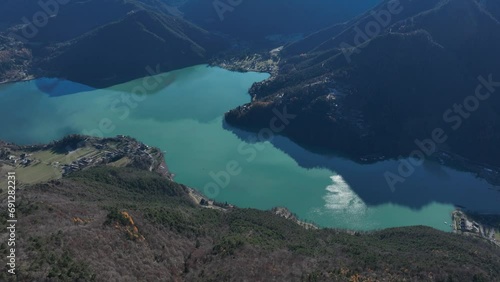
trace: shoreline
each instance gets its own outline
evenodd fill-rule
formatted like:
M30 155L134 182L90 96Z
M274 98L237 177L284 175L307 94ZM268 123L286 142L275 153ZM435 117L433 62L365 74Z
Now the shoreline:
M453 230L452 232L463 236L469 236L479 238L487 241L499 247L500 247L500 230L495 227L474 218L474 214L469 213L460 209L456 209L452 214L452 223L451 223Z
M279 73L279 64L280 60L279 53L282 47L279 47L269 52L268 58L265 53L256 53L251 56L246 56L244 60L233 57L212 60L208 65L215 66L231 71L244 72L265 72L270 74L270 77L264 81L255 83L254 85L275 79ZM477 178L483 179L493 186L497 187L500 193L500 167L496 167L488 164L474 161L455 153L442 150L438 150L433 154L425 159L462 172L472 173ZM309 152L321 154L334 155L346 158L360 164L372 164L383 161L393 160L398 161L398 157L389 157L374 153L375 154L361 156L355 155L350 155L340 151L337 152L328 148L314 148L295 139L290 136L284 135L285 136ZM239 129L255 132L254 130L232 125ZM253 103L254 96L251 92L250 94ZM265 64L266 60L270 60L273 62Z
M461 172L470 173L476 177L484 180L493 186L498 188L500 193L500 168L470 160L457 154L450 152L441 150L436 152L434 155L429 156L426 160ZM361 164L373 164L384 161L397 161L401 160L401 158L380 156L382 157L373 157L349 158L352 160ZM408 159L407 157L402 159Z
M470 172L476 175L477 174L481 171L478 170L466 170L464 171ZM373 162L377 162L382 161L387 159L391 159L392 158L387 158L383 159L377 158L379 159L374 159ZM455 168L451 162L448 164L445 165L453 168ZM489 179L489 182L488 179L484 178L479 175L477 176L488 181L488 183L491 183ZM246 69L246 71L257 71L259 70L251 69ZM226 69L228 69L228 68L223 66L215 65L216 66ZM360 159L352 158L347 158L356 161L357 161ZM309 150L307 147L300 145L298 145L308 150ZM270 78L267 79L271 79L273 77L272 74ZM369 164L371 160L368 160L368 162ZM176 176L172 175L172 178ZM301 143L296 143L299 144ZM165 166L166 168L166 163Z
M37 77L32 75L30 76L22 79L6 80L0 81L0 86L3 85L5 85L17 83L26 82L38 79L41 77Z
M279 65L281 58L279 57L279 53L273 50L267 54L265 53L254 53L251 55L247 55L243 58L241 55L238 59L238 55L218 57L213 58L209 61L208 65L214 67L219 67L230 71L239 72L254 72L267 73L271 76L266 80L271 80L275 78L279 73Z
M100 138L77 135L71 135L63 139L46 144L26 145L17 145L8 142L0 141L0 152L9 152L3 155L2 165L18 169L22 167L27 170L32 166L36 168L39 164L51 165L53 169L62 170L59 176L54 175L54 170L50 171L51 174L47 180L38 177L34 180L25 184L35 183L52 180L57 180L74 171L78 171L93 167L104 165L133 167L155 172L169 181L175 181L174 174L169 171L164 157L164 153L157 148L149 146L131 137L121 135L109 138ZM224 212L239 208L235 205L219 202L206 196L196 189L179 183L187 192L193 204L199 207L219 210ZM328 229L328 227L321 227L315 223L299 219L296 215L285 207L275 207L267 211L292 221L306 229ZM45 159L39 154L48 151L61 155L61 160ZM455 205L456 209L450 216L454 217L456 212L467 208ZM354 234L359 231L345 229L345 232ZM112 156L113 149L118 154L119 158ZM491 214L492 217L500 217L498 214ZM30 175L24 175L29 179L34 178ZM68 153L79 155L69 157ZM13 160L10 156L15 156L17 163ZM480 216L487 215L482 213L476 213ZM145 166L142 160L148 160ZM78 168L72 168L78 163ZM62 160L70 161L65 164ZM138 156L143 156L138 159L134 160ZM28 165L23 163L29 161ZM72 150L68 151L69 146ZM73 144L78 141L77 145Z

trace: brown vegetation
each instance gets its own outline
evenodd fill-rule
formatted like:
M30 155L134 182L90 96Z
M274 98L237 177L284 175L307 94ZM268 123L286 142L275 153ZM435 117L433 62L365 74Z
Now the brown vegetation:
M326 229L307 230L295 223L270 212L236 208L223 211L203 208L193 203L186 188L154 173L130 168L96 167L48 183L31 186L18 191L19 226L18 231L18 281L38 281L48 279L52 281L78 280L83 281L156 281L160 280L175 281L262 281L267 280L296 281L496 281L500 276L500 250L483 241L423 227L398 228L368 233L349 234L343 231ZM1 271L0 280L7 281L6 271ZM7 245L2 243L0 251L6 252Z

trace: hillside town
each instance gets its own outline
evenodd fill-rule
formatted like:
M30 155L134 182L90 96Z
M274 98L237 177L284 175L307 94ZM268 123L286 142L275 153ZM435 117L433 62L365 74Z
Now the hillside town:
M46 180L56 179L66 175L100 165L107 165L121 167L134 167L157 172L171 180L172 176L168 171L161 152L157 149L139 142L132 138L121 135L113 138L98 138L76 135L71 135L59 141L55 141L47 145L19 146L7 143L0 143L0 166L22 172L21 181L31 183Z
M467 215L464 211L460 210L455 210L452 214L452 223L453 231L456 233L468 236L473 236L485 239L500 247L500 229L494 227L483 221L480 222L474 218L470 215Z

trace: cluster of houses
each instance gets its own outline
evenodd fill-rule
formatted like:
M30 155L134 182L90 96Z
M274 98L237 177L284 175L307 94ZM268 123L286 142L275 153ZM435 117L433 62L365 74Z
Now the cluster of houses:
M266 55L265 57L259 54L255 54L251 56L248 56L244 59L239 59L235 58L229 59L224 59L214 64L223 68L234 70L241 70L250 71L267 72L273 75L272 77L276 76L279 70L278 64L279 60L279 51L282 50L278 48L270 51L270 59Z
M66 164L62 165L63 175L65 175L72 172L81 170L93 165L97 164L102 163L103 158L95 158L97 159L84 157L75 161L70 164Z
M465 234L476 236L490 241L499 246L500 246L500 242L496 241L496 234L498 231L493 227L486 224L479 223L471 219L464 213L461 211L457 210L453 212L453 219L455 223L454 228L455 231L459 231Z
M49 163L53 168L60 169L64 176L72 172L79 171L90 167L112 163L125 157L130 161L123 164L128 164L141 167L148 167L150 170L158 168L160 173L163 173L168 176L168 172L165 166L158 163L151 147L139 142L132 138L121 135L116 137L103 139L90 137L86 137L77 148L94 148L97 150L92 150L86 155L78 157L71 157L78 155L74 153L75 149L69 150L64 161L56 161ZM21 166L31 166L45 161L34 157L31 152L48 151L57 149L55 146L61 145L57 142L46 145L42 145L22 147L0 142L0 163L16 167ZM161 166L155 168L155 164Z
M359 110L350 110L349 112L345 112L340 101L344 99L350 95L351 91L347 88L345 88L338 84L333 80L329 78L325 78L323 81L319 81L315 83L308 85L311 86L318 83L326 83L330 85L327 88L327 92L326 99L332 103L335 110L336 119L343 119L348 121L352 127L358 131L361 137L369 136L370 130L365 121L364 114Z
M467 232L471 232L480 233L480 227L478 223L474 221L470 221L463 217L461 217L460 220L460 227L461 231Z
M33 163L34 160L31 158L31 154L22 153L19 157L14 155L12 155L8 156L8 161L13 165L20 165L27 166Z
M136 142L138 143L127 143L120 151L127 154L128 154L149 155L148 151L150 148L150 146L140 143Z
M103 153L99 154L89 157L83 157L76 160L69 164L62 165L63 175L64 175L87 168L93 166L110 163L118 160L122 158L127 156L132 159L136 157L142 157L153 158L148 151L149 151L150 147L144 144L137 142L127 142L115 149L111 148L104 143L99 143L93 144L94 147ZM119 140L124 141L124 137Z

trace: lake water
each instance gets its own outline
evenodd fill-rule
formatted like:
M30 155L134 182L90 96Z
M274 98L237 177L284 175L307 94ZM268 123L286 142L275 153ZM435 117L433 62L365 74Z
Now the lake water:
M386 161L368 165L362 165L341 158L310 153L284 137L276 137L270 142L251 142L242 137L249 134L224 126L222 116L226 111L250 101L248 90L252 83L266 79L269 75L258 73L238 73L200 65L144 79L140 79L106 89L95 90L85 86L63 80L45 79L0 86L1 123L0 139L23 144L48 142L71 133L79 133L108 136L129 135L141 141L166 151L166 160L177 181L209 194L219 201L226 201L241 207L269 209L275 206L286 206L302 219L311 220L322 226L366 230L412 225L425 225L448 231L452 229L443 222L448 222L455 203L477 211L500 212L500 193L483 180L475 178L472 174L458 171L431 163L419 167L411 177L391 191L384 178L385 170L396 171L398 162ZM219 179L218 191L212 188L217 182L213 176ZM145 90L148 95L139 95Z

